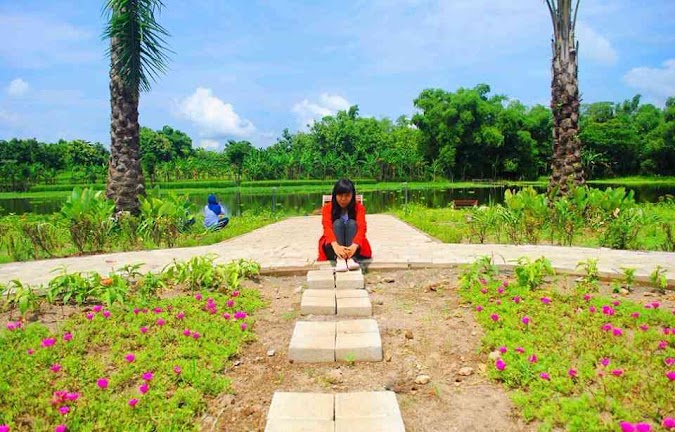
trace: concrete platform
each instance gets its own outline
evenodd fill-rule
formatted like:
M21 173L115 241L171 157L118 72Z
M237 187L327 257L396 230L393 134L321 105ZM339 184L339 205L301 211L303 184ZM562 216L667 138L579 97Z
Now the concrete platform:
M364 319L360 320L338 321L336 327L336 334L335 357L336 361L381 361L383 356L381 339L378 326L376 321L372 319Z
M386 391L376 392L339 393L335 394L280 392L274 393L268 414L265 432L385 432L406 432L395 393Z
M336 315L336 305L335 290L330 290L316 289L314 290L306 290L303 294L301 302L301 315Z
M335 362L335 344L336 326L334 322L315 322L297 321L291 339L288 354L289 360L300 362Z
M335 288L340 290L349 289L347 290L361 289L365 289L365 282L364 277L362 271L358 270L359 271L355 271L343 272L339 272L335 273Z
M334 273L330 270L310 270L307 274L307 282L309 290L330 289L331 290L335 288L335 280Z
M367 317L372 316L372 306L369 297L357 297L355 298L338 298L336 303L338 316L352 316ZM366 290L360 290L364 292Z
M356 289L352 290L345 289L341 290L337 290L335 293L337 299L354 298L368 298L368 292L363 289Z

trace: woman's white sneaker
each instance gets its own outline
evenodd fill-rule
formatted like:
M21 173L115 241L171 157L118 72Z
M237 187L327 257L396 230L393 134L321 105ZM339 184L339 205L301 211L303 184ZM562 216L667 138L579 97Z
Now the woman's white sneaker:
M336 263L335 270L337 272L346 272L348 271L348 267L347 263L344 259L340 259L338 258Z
M350 270L355 270L360 269L360 266L354 259L350 258L346 260L346 265L349 271Z

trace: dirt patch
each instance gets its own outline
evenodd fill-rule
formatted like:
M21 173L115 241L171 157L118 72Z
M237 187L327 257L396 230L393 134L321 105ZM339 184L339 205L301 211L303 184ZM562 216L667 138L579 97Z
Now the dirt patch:
M226 373L233 379L234 396L226 395L215 401L202 421L202 431L264 431L266 416L274 391L352 392L390 389L396 392L407 431L528 431L537 429L519 420L505 392L498 385L488 382L484 373L486 366L478 353L482 331L472 318L470 309L459 304L459 297L456 292L456 271L449 269L426 270L405 270L365 275L375 317L379 325L385 358L384 362L347 364L314 364L290 363L287 358L287 351L294 325L300 317L300 288L305 286L305 277L263 277L258 285L269 306L256 314L255 331L260 340L245 347L235 366ZM431 379L426 385L415 382L423 374ZM302 318L310 320L327 320L319 316ZM275 351L274 356L268 356L269 349Z

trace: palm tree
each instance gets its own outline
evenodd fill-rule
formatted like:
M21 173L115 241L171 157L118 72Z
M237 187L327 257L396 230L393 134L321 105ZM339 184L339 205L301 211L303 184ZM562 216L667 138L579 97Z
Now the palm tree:
M578 45L575 41L574 33L578 9L580 0L577 0L573 12L572 7L573 0L545 0L551 16L554 33L552 41L553 56L552 61L551 107L554 121L553 130L554 143L551 165L552 170L549 185L549 191L558 191L562 194L568 193L568 181L573 181L574 185L581 185L585 183L585 176L582 165L581 156L581 144L578 137L579 108L580 104L578 84L578 59L577 55Z
M110 76L111 127L111 152L109 162L106 195L114 200L117 211L126 210L137 214L139 210L139 195L145 195L144 179L140 163L138 109L140 91L150 91L150 79L155 80L159 74L165 72L167 59L164 36L168 36L167 31L155 21L155 14L163 7L162 0L107 0L104 11L108 22L103 37L110 40L109 54L111 59Z

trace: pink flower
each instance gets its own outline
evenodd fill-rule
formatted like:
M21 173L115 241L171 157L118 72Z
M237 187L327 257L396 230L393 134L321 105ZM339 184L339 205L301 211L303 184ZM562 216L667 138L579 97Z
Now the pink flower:
M602 307L602 313L609 316L613 316L615 313L614 309L608 306L604 305Z
M538 358L537 358L536 354L532 354L528 359L531 363L536 363L538 362Z
M27 352L28 355L33 355L35 351L32 349L28 349Z
M487 294L488 290L486 288L482 288L484 289L481 289L481 293L486 294Z
M600 363L604 366L606 367L607 366L610 364L610 359L608 358L604 358L602 359L601 359Z
M131 399L128 401L128 405L133 408L134 407L137 405L138 401L138 399L137 399L133 398L135 399Z
M160 326L164 326L165 324L165 320L161 318L159 318L156 322L157 325Z
M549 304L551 303L551 299L547 297L543 297L540 299L543 304Z
M0 432L10 432L10 429L8 425L6 424L1 424L0 427Z
M157 307L153 309L153 312L156 314L162 313L163 311L163 309L159 307Z
M572 378L576 378L577 376L577 371L574 369L569 369L568 371L568 375Z
M652 302L651 305L654 309L656 309L660 308L660 303L658 302Z
M636 429L636 432L651 432L652 429L650 424L648 423L639 423L635 425Z
M147 333L148 330L147 327L144 326L140 328L140 332L144 334Z
M635 425L632 424L624 421L625 422L621 422L620 425L622 432L635 432Z
M233 291L231 295L233 297L238 297L240 294L240 292L238 291Z
M611 324L607 323L600 328L604 331L609 331L613 328Z
M487 283L487 281L485 279L481 278L480 281L481 284L486 285Z
M512 300L513 302L518 304L519 302L520 304L521 298L518 296L516 296L512 298Z
M101 311L103 307L101 306L103 305L94 305L96 306L92 306L94 307L92 308L95 313L97 313Z
M102 314L103 314L103 315L106 319L110 317L111 314L110 311L106 310L104 310Z
M640 314L639 312L633 312L631 315L631 317L635 318L639 318Z
M72 340L73 337L71 333L70 332L63 334L63 339L64 341L68 341Z
M17 329L17 326L15 322L10 321L10 322L7 323L6 326L9 331L13 331Z
M182 320L185 316L185 313L183 312L179 312L176 316L176 317L178 320Z
M501 303L501 299L497 299L495 302L497 305L501 305L502 301Z
M595 313L597 310L595 306L590 306L589 308L589 312L591 313Z
M497 291L498 291L499 294L502 294L504 291L505 290L501 287L499 287Z
M176 374L181 374L182 371L180 367L175 365L173 369Z
M235 319L245 319L247 316L246 312L240 311L235 313L234 316Z
M615 307L620 305L620 302L619 301L615 301L612 303Z
M639 327L642 331L645 331L649 330L649 326L645 324L644 324Z
M664 340L661 340L658 345L658 349L661 350L665 350L668 346L668 342Z
M611 374L618 377L622 376L624 372L623 369L615 369L611 371Z
M153 372L149 371L142 375L142 379L146 381L151 381L153 378Z
M491 320L495 321L495 322L499 320L499 315L497 314L493 314L490 316Z
M142 311L138 308L134 308L133 313L137 315Z
M70 392L65 395L65 399L69 400L70 401L76 401L79 397L79 393L74 392L72 393L71 393Z
M109 383L108 379L104 378L102 378L97 380L97 386L102 389L107 389L109 384Z
M550 381L550 376L549 374L545 372L542 372L538 375L543 379L549 381Z
M47 339L43 339L41 343L41 346L46 348L47 347L52 347L56 343L56 339L52 338L45 338Z
M130 353L125 356L126 361L130 363L135 361L135 355L131 353Z
M247 329L247 322L246 324L245 322L241 324L241 330L244 331Z
M189 329L185 329L183 332L184 336L188 336L188 338L191 334L191 331Z
M520 354L524 353L525 352L524 348L520 347L516 347L518 348L515 348L515 351Z
M623 333L622 329L618 328L615 328L611 331L613 331L613 335L618 336L622 336L623 334Z
M675 364L675 358L669 357L665 359L664 362L667 366L673 366L671 365Z
M498 351L503 354L507 352L508 350L506 346L502 346L498 348Z
M192 337L195 339L199 339L201 336L199 332L192 332Z
M675 331L675 329L671 330L670 328L666 327L664 327L662 331L664 335L668 335L672 332L670 331Z
M481 312L483 309L483 307L479 305L474 309L478 312ZM229 319L229 314L225 314L228 315L227 319Z
M647 304L643 306L645 307L643 308L648 309L652 309L652 305L651 304Z
M521 320L523 324L528 325L529 325L530 322L530 318L528 316L524 316Z
M68 406L62 406L59 408L59 412L63 415L65 415L69 413L70 409Z
M142 394L146 394L148 392L149 388L148 384L146 383L145 383L140 386L139 387L139 392Z
M55 373L58 373L62 368L61 364L55 363L50 368L51 371Z
M667 417L665 417L662 422L662 427L665 429L675 429L675 418Z
M675 379L675 371L669 371L665 373L666 377L670 380L668 381L674 381Z
M199 293L198 293L194 296L195 300L200 301L202 300L202 295Z
M231 317L229 313L224 313L223 316L226 320L229 320ZM478 311L482 310L482 307L479 306L476 308ZM477 309L480 307L480 310Z
M584 300L587 301L591 300L592 298L593 297L589 294L585 294L583 297Z
M505 369L506 365L506 363L500 358L498 358L495 363L495 366L497 370L502 371Z
M62 424L55 426L54 432L67 432L68 429L66 425Z
M503 288L507 288L509 285L509 283L506 279L504 282L503 280L502 286Z
M233 307L234 305L234 300L231 299L227 301L227 306L229 307Z

